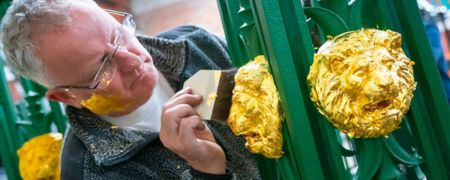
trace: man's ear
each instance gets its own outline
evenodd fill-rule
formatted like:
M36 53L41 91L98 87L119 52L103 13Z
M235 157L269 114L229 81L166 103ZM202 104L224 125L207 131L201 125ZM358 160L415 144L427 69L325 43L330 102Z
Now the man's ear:
M57 88L55 89L49 89L46 93L45 95L49 100L58 101L71 106L81 109L82 107L79 100L76 97L66 90L62 88Z

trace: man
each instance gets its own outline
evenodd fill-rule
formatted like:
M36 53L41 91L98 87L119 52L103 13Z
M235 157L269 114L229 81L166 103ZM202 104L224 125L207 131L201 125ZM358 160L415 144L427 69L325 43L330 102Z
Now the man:
M130 6L131 2L131 0L94 0L101 8L110 9L116 10L124 12L130 12L131 10Z
M201 97L192 93L190 89L180 90L183 82L200 69L218 69L231 67L224 45L220 40L196 27L186 26L162 33L156 38L133 36L135 25L129 14L113 11L104 11L91 0L18 0L13 2L3 20L3 40L7 64L20 74L48 87L47 98L68 104L66 111L71 126L66 135L62 151L61 166L62 179L178 179L182 178L207 179L242 179L259 178L254 161L249 158L240 140L235 137L224 124L211 122L206 125L198 116L193 107L201 102ZM118 23L111 15L122 17Z

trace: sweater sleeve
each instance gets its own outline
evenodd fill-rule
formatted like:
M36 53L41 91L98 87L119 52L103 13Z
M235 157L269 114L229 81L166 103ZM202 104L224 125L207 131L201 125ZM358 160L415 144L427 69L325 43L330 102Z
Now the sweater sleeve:
M187 55L186 59L188 64L192 65L193 69L227 69L232 68L231 60L227 49L227 45L225 41L221 38L201 28L194 26L188 25L186 26L180 26L168 31L163 32L157 35L157 37L169 39L181 39L186 40Z
M180 77L180 82L183 82L201 69L229 69L233 67L227 49L226 44L224 40L200 28L193 26L180 26L170 31L164 32L158 35L159 37L171 39L181 39L185 41L186 47L186 52L184 68ZM245 142L242 138L234 136L230 129L224 124L209 122L209 124L216 140L225 152L227 159L227 174L219 175L222 179L260 179L256 162L244 147ZM212 177L211 174L207 174L191 169L183 173L183 179L216 179L220 177Z
M178 83L173 85L174 89L177 91L181 89L182 85L187 79L200 70L209 70L213 69L217 70L222 69L228 69L233 68L230 57L227 50L226 43L224 40L211 33L210 33L203 29L195 26L180 26L173 29L169 30L156 35L158 38L174 40L179 41L183 41L185 45L185 59L182 71L177 80L175 81Z
M70 127L66 134L64 141L64 145L62 150L61 159L61 179L63 180L67 179L74 180L82 180L84 175L83 170L84 157L86 150L84 146L80 140L76 136L73 131Z

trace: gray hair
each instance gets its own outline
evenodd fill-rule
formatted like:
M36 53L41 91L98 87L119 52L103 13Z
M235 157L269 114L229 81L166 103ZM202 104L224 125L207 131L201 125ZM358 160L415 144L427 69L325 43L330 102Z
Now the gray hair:
M4 52L6 59L6 64L14 70L15 72L24 77L29 78L34 81L47 87L52 87L54 84L41 60L35 55L36 46L32 40L32 38L45 31L68 27L71 21L72 21L69 15L69 9L72 1L67 0L14 0L4 16L2 26L2 41L4 45ZM92 2L91 0L79 0L81 1Z

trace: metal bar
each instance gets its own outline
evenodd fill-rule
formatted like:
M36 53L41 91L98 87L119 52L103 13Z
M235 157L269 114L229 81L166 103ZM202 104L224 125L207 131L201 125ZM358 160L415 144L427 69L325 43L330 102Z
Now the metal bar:
M348 8L349 10L348 4L348 0L321 0L319 2L321 6L333 11L334 12L344 19L347 23L349 21L348 16Z
M309 121L313 130L313 134L315 142L323 170L324 176L328 179L349 179L350 177L349 171L345 169L342 158L342 154L340 145L337 139L336 131L326 119L321 115L317 111L310 99L308 88L306 82L306 78L308 74L310 64L312 63L314 51L310 34L301 5L296 1L279 1L280 10L288 39L288 45L291 51L292 56L296 65L297 77L300 81L300 86L303 91L299 92L303 97L305 102L304 105L307 110ZM344 22L335 25L336 29L340 29L343 33L347 28Z
M17 139L15 135L16 130L15 125L16 119L16 115L12 99L9 90L8 86L3 69L3 61L4 60L0 59L0 95L0 144L3 144L3 146L0 150L0 155L4 165L8 178L8 179L12 180L19 179L18 164L18 158L15 151L19 146Z
M242 19L238 16L237 12L239 11L239 4L235 1L221 0L217 0L218 6L220 13L222 22L226 36L227 43L228 47L228 51L233 62L234 66L241 66L246 63L249 59L244 52L244 48L240 41L239 28L242 23L243 23Z
M253 16L251 13L248 0L234 1L218 0L218 6L221 13L222 22L226 36L228 47L228 51L230 54L231 59L234 65L238 67L243 65L250 60L248 56L253 56L256 54L251 54L249 45L252 43L244 40L251 39L251 32L246 31L246 29L251 28L249 22L249 21L253 21ZM254 156L258 163L260 174L263 179L276 179L279 173L278 174L277 161L265 158L259 155Z
M305 106L305 101L303 96L298 92L307 92L307 89L301 89L300 82L306 81L298 79L298 73L296 67L299 66L299 62L294 60L292 56L292 50L286 42L289 42L289 38L294 38L287 35L287 31L283 19L279 2L268 0L258 0L251 3L253 8L256 12L258 18L256 23L259 31L264 53L271 64L273 75L282 100L282 104L286 117L286 123L292 146L294 152L290 152L283 158L288 158L296 161L297 169L293 169L292 165L282 170L297 171L302 179L324 179L324 172L320 162L320 158L317 150L309 120L308 111ZM303 42L311 42L310 37L306 35L310 31L306 31L304 35L298 45L301 46ZM305 60L312 56L312 51L304 51L302 54ZM301 5L296 1L292 1L290 5ZM302 21L306 29L306 23L303 17ZM297 179L300 177L289 177Z
M252 22L257 26L257 33L249 32L251 26L240 26L243 21L235 12L238 7L236 1L217 0L222 4L221 11L232 59L240 65L246 62L245 55L254 56L256 52L262 51L271 64L272 71L281 97L286 116L283 131L285 142L286 155L282 158L275 162L278 170L269 170L273 162L269 162L263 171L269 171L267 177L289 179L349 179L350 175L342 162L342 152L337 140L334 128L319 114L310 101L306 79L314 52L309 30L306 24L300 0L249 0L253 17ZM422 26L416 2L408 0L358 0L349 5L347 0L313 0L311 5L316 6L321 5L333 11L351 24L351 29L357 29L363 27L386 29L391 29L402 33L405 52L417 63L414 67L415 75L418 86L413 99L408 117L416 146L420 155L424 157L422 167L427 177L431 179L448 179L450 175L450 117L450 108L445 100L443 88L438 75L436 66L429 61L433 58ZM355 178L362 177L398 177L402 176L396 167L395 160L389 157L388 152L382 153L382 157L371 157L374 151L361 152L369 147L358 149L358 153L365 153L365 159L361 156L364 166ZM241 32L246 27L246 33L253 36L243 40ZM371 162L378 162L378 168L371 169ZM352 16L357 16L358 22L351 23ZM253 35L259 35L259 41L255 41ZM252 46L256 44L261 45L261 50ZM360 142L369 143L371 140L361 140ZM376 148L386 148L378 144ZM381 15L373 17L374 13Z
M55 102L49 101L52 112L52 114L51 112L52 118L57 127L59 132L63 134L65 133L67 126L67 117L66 117L61 103L57 102Z
M450 106L446 100L442 83L440 80L436 65L433 61L433 57L425 33L424 27L422 26L420 16L418 10L418 6L416 1L402 0L398 0L394 1L390 1L393 5L397 13L405 34L404 39L409 50L411 58L415 60L416 64L414 68L417 80L420 84L420 88L423 94L421 102L423 104L421 113L426 113L429 118L424 120L431 122L433 131L438 142L440 152L442 154L445 165L447 176L450 176L450 112Z

